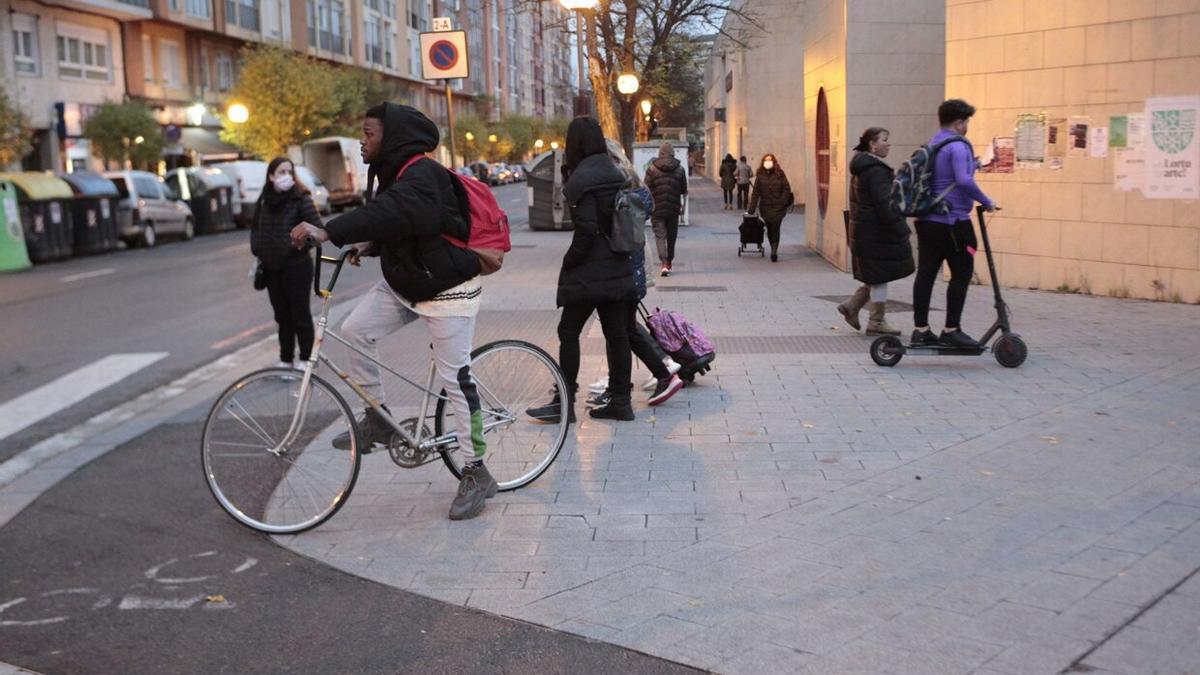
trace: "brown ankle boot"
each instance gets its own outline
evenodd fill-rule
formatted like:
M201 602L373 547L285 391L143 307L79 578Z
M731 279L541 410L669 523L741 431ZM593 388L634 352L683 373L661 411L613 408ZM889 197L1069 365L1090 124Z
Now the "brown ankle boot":
M866 332L867 335L899 335L900 331L887 324L885 316L886 308L886 302L872 302L870 305L870 312Z
M866 303L869 298L869 288L864 285L858 288L847 300L837 306L837 309L841 314L847 323L856 330L861 330L861 326L858 315L861 309Z

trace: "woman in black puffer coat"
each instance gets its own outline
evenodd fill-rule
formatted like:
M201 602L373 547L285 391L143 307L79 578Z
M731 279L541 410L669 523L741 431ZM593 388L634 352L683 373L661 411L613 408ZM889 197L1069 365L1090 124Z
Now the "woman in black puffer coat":
M759 214L766 226L768 239L771 249L771 262L777 262L780 239L781 223L794 202L794 196L786 175L773 154L765 154L762 159L755 177L748 212Z
M888 129L873 127L863 132L850 165L852 178L849 194L849 215L848 246L852 256L852 270L854 278L863 283L853 295L837 307L847 323L857 330L861 327L857 314L870 299L870 316L866 331L867 335L899 335L900 331L887 324L885 314L888 282L907 277L915 271L910 241L910 231L905 218L892 207L890 197L894 172L883 160L890 150Z
M570 208L573 236L570 246L563 258L557 289L557 305L563 308L557 332L560 340L559 362L568 388L567 395L572 418L580 359L580 334L594 311L598 316L605 336L611 398L606 405L590 410L590 417L628 421L635 419L631 404L631 351L628 328L633 323L638 297L629 255L612 253L608 242L617 191L625 184L625 177L609 158L603 133L597 121L590 117L577 117L568 126L563 170L565 181L563 191ZM553 401L545 408L531 408L526 412L534 418L552 420L558 405L559 392L555 392Z
M292 161L278 156L268 165L266 182L257 205L251 231L251 249L262 265L266 286L278 328L281 366L293 367L298 342L300 362L309 360L314 338L314 331L311 313L310 296L314 270L312 257L308 251L293 248L290 232L299 223L321 223L320 218L306 189L296 181Z

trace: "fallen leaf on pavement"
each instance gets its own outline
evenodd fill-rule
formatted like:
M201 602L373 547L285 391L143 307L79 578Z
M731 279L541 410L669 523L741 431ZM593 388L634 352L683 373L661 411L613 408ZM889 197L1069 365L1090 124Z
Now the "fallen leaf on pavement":
M210 595L206 596L206 601L210 603L223 603L227 601L224 596L220 594Z
M1053 436L1041 436L1040 439L1052 445L1058 444L1059 441L1057 437Z

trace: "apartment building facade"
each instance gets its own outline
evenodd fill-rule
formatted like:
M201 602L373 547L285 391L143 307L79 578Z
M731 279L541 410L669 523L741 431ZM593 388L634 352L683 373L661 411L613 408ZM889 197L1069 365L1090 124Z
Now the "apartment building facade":
M82 134L83 121L102 102L129 99L146 102L164 128L167 166L222 160L238 153L219 140L220 114L237 79L239 51L248 45L269 44L337 64L376 71L385 79L393 100L416 105L445 126L448 114L444 85L422 80L419 33L430 30L434 16L451 16L466 31L473 76L452 86L456 114L474 110L476 97L487 96L496 103L496 113L513 111L544 116L570 108L569 75L549 83L547 74L560 77L563 72L540 65L546 57L544 35L533 36L543 10L523 10L515 0L0 0L0 67L10 99L20 102L34 127L35 151L22 162L25 169L69 170L99 166ZM570 54L566 32L555 31L556 55ZM547 100L546 91L561 97L562 101Z

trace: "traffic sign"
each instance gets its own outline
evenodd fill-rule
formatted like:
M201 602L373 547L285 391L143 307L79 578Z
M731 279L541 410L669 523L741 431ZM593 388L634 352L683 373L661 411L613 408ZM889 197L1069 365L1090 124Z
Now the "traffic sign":
M440 79L455 79L469 77L469 60L467 54L466 35L465 31L441 31L437 32L424 32L420 34L420 44L422 55L423 78L431 80Z
M453 30L451 17L437 17L432 19L432 27L434 32L445 32Z

